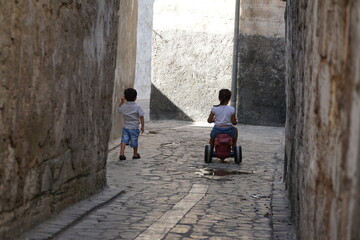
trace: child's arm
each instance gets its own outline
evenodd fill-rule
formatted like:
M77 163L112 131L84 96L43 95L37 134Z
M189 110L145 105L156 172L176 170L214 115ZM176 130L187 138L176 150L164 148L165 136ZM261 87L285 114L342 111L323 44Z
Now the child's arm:
M122 97L120 103L118 107L121 107L125 102L125 97Z
M231 117L231 122L234 126L235 125L237 124L237 120L235 115L234 113Z
M211 111L207 120L208 123L213 123L214 121L215 114L212 112Z
M141 133L144 133L144 116L141 116L140 119L141 129Z

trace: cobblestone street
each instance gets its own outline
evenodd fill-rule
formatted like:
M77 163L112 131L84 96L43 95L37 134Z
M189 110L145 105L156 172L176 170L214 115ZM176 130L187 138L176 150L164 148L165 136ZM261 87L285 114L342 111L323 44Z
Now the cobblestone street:
M173 240L184 239L291 239L292 227L290 220L290 212L282 179L284 148L284 128L239 125L239 142L243 151L243 162L239 165L234 163L233 158L223 161L216 159L210 164L204 164L204 146L207 144L211 128L210 124L194 124L189 122L167 121L146 123L146 131L140 138L139 152L142 159L132 160L132 149L126 148L126 161L118 161L119 151L118 142L111 145L108 157L108 187L102 192L67 209L56 217L42 224L25 235L22 239L59 239L63 240L96 239L146 239L150 240L161 239Z

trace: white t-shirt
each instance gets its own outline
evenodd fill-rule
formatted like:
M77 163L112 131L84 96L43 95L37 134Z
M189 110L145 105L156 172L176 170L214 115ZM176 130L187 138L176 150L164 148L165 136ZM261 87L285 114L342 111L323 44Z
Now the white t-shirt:
M227 105L218 105L220 106L216 106L212 107L211 112L214 113L215 117L214 122L216 127L217 126L230 126L234 125L231 122L231 116L235 114L235 108Z
M140 120L138 119L143 116L144 116L144 112L138 104L134 102L127 102L120 107L118 107L118 111L124 114L124 128L129 129L139 129Z

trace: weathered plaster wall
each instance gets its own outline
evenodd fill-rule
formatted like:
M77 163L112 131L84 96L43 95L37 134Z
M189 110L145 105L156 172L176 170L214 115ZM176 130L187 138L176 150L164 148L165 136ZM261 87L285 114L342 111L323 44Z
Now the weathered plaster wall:
M134 86L138 93L138 99L150 99L151 85L151 69L152 41L153 19L153 10L154 0L138 0L138 13L137 42L136 65L135 78L135 82Z
M107 150L111 124L110 118L112 103L113 82L115 66L118 17L117 12L119 2L115 0L101 1L14 1L0 0L0 239L10 239L32 225L36 224L69 205L97 191L105 185Z
M360 143L360 53L359 49L360 35L360 1L337 1L316 0L312 1L294 0L287 2L287 44L286 48L287 82L286 162L287 180L299 239L358 239L360 235L360 159L359 155Z
M161 119L206 120L212 105L218 103L217 92L222 88L231 88L231 74L233 39L234 0L199 0L195 1L189 0L156 0L154 4L154 22L152 64L153 68L152 77L152 86L150 106L150 115L152 119Z
M283 126L285 122L285 44L284 33L285 35L285 23L284 19L285 3L280 0L242 0L240 6L241 6L239 51L238 102L238 119L240 123L258 125Z
M137 33L138 11L138 0L119 1L120 8L119 13L118 41L117 54L116 67L114 89L113 95L112 122L112 128L110 136L110 140L115 140L121 136L121 130L123 126L123 119L117 108L123 95L124 89L134 86L136 65Z
M284 12L286 3L282 0L240 0L240 29L242 34L253 35L257 35L271 37L285 37L285 30Z

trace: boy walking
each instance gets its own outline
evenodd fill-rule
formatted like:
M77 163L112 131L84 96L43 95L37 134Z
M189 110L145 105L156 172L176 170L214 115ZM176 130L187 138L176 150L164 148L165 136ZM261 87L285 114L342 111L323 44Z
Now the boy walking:
M124 91L124 97L122 97L118 110L121 113L123 113L124 121L124 126L122 130L121 147L120 153L119 160L126 160L124 153L126 145L130 145L131 148L133 148L133 159L140 159L140 155L138 152L138 138L140 134L144 132L144 112L141 108L135 101L137 97L137 92L134 88L129 88ZM141 124L141 127L139 131L139 124ZM125 104L125 100L127 101Z

